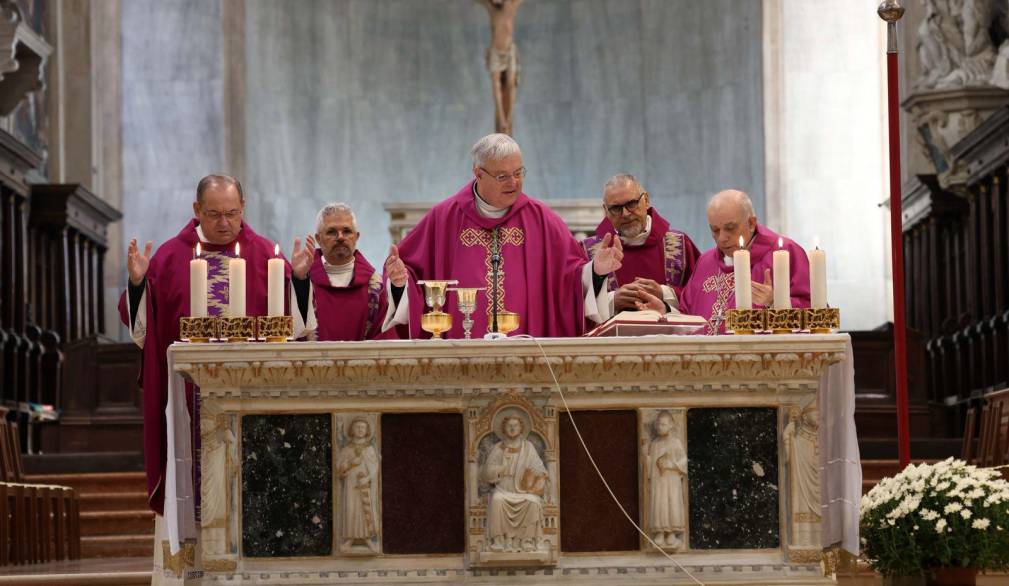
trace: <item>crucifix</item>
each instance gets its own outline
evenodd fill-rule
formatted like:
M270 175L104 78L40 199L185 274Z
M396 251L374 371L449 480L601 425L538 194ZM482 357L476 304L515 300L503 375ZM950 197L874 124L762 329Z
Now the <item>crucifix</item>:
M487 9L491 20L491 43L486 52L486 64L491 77L493 95L495 103L495 132L512 135L512 116L518 88L519 70L517 48L513 40L514 20L518 9L524 0L475 0Z

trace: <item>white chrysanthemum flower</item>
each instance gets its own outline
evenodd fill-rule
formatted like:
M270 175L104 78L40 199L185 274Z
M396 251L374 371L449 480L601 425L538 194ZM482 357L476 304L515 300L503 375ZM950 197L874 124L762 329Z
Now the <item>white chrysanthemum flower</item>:
M965 509L960 512L960 513L962 517L966 520L971 518L972 514L970 510L969 509Z
M947 523L945 519L940 519L935 523L936 530L938 533L942 533L946 527Z
M958 502L954 502L947 504L943 511L948 514L953 513L959 512L963 509L963 505Z
M974 529L978 529L983 530L988 528L990 524L990 520L986 518L981 518L973 520L972 526Z

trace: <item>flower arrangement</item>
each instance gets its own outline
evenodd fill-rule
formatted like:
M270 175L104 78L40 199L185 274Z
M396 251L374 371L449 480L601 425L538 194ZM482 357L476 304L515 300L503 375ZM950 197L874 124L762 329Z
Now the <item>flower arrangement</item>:
M875 570L886 576L920 576L929 574L940 568L967 568L1004 571L1009 567L1009 485L998 470L979 468L951 458L933 465L910 465L894 477L885 478L862 498L860 513L860 528L863 553Z

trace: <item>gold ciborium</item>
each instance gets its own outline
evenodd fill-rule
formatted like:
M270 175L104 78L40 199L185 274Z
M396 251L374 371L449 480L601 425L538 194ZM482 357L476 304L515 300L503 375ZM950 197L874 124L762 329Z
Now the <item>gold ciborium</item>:
M505 310L497 312L497 321L498 331L506 336L511 332L519 328L520 322L520 317L518 313Z
M446 301L446 295L449 285L455 285L459 281L443 280L426 280L417 282L424 286L426 305L432 308L431 312L426 313L421 316L421 328L432 334L432 339L440 339L442 333L452 329L452 316L442 311Z
M455 288L449 290L457 292L457 307L464 317L462 324L463 326L465 339L471 339L471 332L473 324L472 315L476 309L477 296L477 292L485 289L483 288Z

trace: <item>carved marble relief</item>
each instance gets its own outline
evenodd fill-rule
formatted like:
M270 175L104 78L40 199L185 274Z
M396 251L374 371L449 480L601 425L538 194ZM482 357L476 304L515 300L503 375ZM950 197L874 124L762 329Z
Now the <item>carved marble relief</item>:
M237 438L234 429L234 416L221 411L220 407L212 402L202 402L200 416L201 456L201 497L200 524L205 554L220 555L235 553L235 527L229 527L229 521L236 519L237 505L234 501L240 467Z
M666 552L674 552L686 547L687 524L686 503L687 460L685 426L685 409L664 409L660 410L642 410L641 423L641 482L644 498L643 516L644 528L657 546Z
M374 555L380 552L381 537L380 528L381 521L380 460L378 445L378 414L337 414L337 440L339 448L336 465L338 492L337 524L339 551L345 555Z
M989 32L994 13L992 0L924 0L925 15L919 27L917 47L921 68L921 75L916 86L921 89L947 89L988 84L996 56L995 50Z
M803 408L795 407L790 408L782 435L782 444L789 467L788 479L791 526L790 550L820 549L820 528L821 518L819 442L819 417L817 403L814 399Z
M487 399L473 401L468 411L468 488L470 516L468 538L468 548L473 562L480 565L555 564L559 548L558 531L556 433L556 410L551 406L539 407L517 393L507 393L487 405Z

